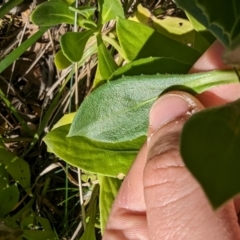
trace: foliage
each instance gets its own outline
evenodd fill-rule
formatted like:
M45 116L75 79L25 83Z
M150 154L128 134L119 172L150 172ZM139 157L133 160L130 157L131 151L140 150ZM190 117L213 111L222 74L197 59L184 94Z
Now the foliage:
M72 0L51 0L44 2L35 8L30 20L41 28L0 62L0 72L4 71L11 64L52 26L63 23L69 25L69 31L60 37L60 50L56 53L54 61L59 71L71 66L78 70L91 58L97 54L98 60L95 76L92 83L93 92L87 96L76 113L64 116L45 137L44 131L51 116L72 75L72 72L63 83L45 113L36 131L32 132L26 122L1 90L0 96L31 138L31 144L20 158L7 150L4 144L0 145L1 158L0 173L0 216L5 222L1 226L9 235L23 239L56 239L50 222L33 211L34 196L32 190L29 166L24 158L42 136L50 152L72 165L82 169L85 177L97 175L100 184L90 188L92 192L90 201L87 205L83 223L85 230L80 239L95 239L95 228L100 215L100 228L103 233L110 209L121 183L120 179L127 173L138 151L146 139L149 109L160 94L171 89L187 88L196 94L218 85L239 81L234 71L217 71L188 75L188 70L217 37L226 47L225 60L235 65L239 64L239 12L237 0L232 1L232 5L225 0L221 2L220 7L229 16L222 19L222 11L215 11L216 1L175 0L184 9L189 20L175 17L167 17L163 20L158 19L142 5L138 5L134 14L129 15L130 0L123 7L120 0L98 0L98 10L90 4L77 7ZM238 159L238 137L239 100L225 106L200 112L190 119L184 127L181 142L181 152L187 166L202 185L212 204L215 209L240 191L238 187L231 187L238 179L239 168ZM20 211L15 211L21 203L20 195L24 193L32 198ZM15 0L6 4L0 13L2 17L8 10L22 2ZM209 156L216 161L221 159L221 167L216 172L213 167L218 163L209 160ZM211 128L216 121L219 128ZM39 228L34 230L29 229L30 225Z
M150 57L157 57L165 63L159 67L151 62L152 73L162 72L167 73L173 73L169 68L175 60L175 73L187 73L187 68L182 65L183 63L190 66L195 62L200 55L210 44L209 39L198 31L205 29L193 19L198 30L194 30L192 23L185 20L180 22L181 30L177 27L179 19L166 18L163 22L152 18L153 23L151 28L148 23L151 14L139 5L136 16L129 20L123 18L122 11L114 11L121 8L118 2L113 8L114 10L109 16L104 8L109 3L105 0L103 5L100 1L100 20L97 28L91 28L97 39L99 64L98 68L101 79L108 82L93 92L83 103L77 112L71 125L65 125L54 130L45 137L45 141L53 152L66 161L87 171L116 177L120 174L126 173L130 166L134 155L141 146L145 138L147 129L147 118L150 107L162 91L171 86L177 88L182 85L190 88L199 93L213 86L229 82L238 82L237 77L234 72L213 72L189 75L170 75L136 76L130 72L144 73L144 70L134 70L133 66L137 69L145 69ZM62 37L67 39L62 46L63 52L68 59L74 62L80 60L83 49L86 44L86 40L82 41L81 53L78 52L76 59L69 57L77 51L67 52L63 50L68 42L71 49L73 44L77 43L83 34L87 34L91 30L87 30L83 33L69 33ZM219 29L212 28L202 17L198 17L201 8L198 2L192 2L190 13L230 48L229 40L227 43L224 35L219 34ZM113 41L103 35L99 26L112 19L116 19L116 35ZM121 68L116 64L104 43L103 39L113 46L129 64ZM213 10L204 6L207 10L205 18L212 19ZM191 4L178 1L184 7ZM112 154L116 154L115 158L116 162L112 162ZM114 79L120 78L116 81L109 81L112 75ZM67 155L63 149L64 142L67 150ZM129 77L120 77L129 73ZM69 128L69 134L64 137ZM193 45L192 49L187 44ZM82 156L77 156L80 151ZM183 138L182 146L184 146L184 138ZM100 166L104 163L104 169ZM221 28L225 27L218 23ZM209 194L210 200L214 202ZM75 40L71 37L75 35ZM144 17L140 17L141 13Z
M240 167L239 154L240 135L239 128L239 111L240 99L232 103L224 105L224 106L206 110L193 116L184 127L181 144L181 152L187 166L192 172L196 178L202 185L214 208L218 207L231 198L239 193L239 188L238 184L233 184L239 181L239 171ZM207 122L203 120L207 118ZM192 159L196 160L193 163Z
M240 34L239 30L240 26L240 21L239 17L240 11L240 6L236 0L235 0L230 3L226 0L219 1L215 0L210 2L206 0L202 1L198 0L176 0L179 6L183 8L193 16L210 31L226 46L225 60L229 63L239 65L240 58L239 57L240 45L239 47L240 38ZM216 4L219 10L216 12ZM224 13L226 17L222 17Z

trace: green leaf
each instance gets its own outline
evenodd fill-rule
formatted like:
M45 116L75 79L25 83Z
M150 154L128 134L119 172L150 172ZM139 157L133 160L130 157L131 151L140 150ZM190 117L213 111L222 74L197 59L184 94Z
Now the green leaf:
M187 12L185 12L186 15L188 19L191 23L196 31L204 37L210 44L214 42L216 39L206 28L205 26L204 26L195 19L192 15Z
M185 19L176 17L171 17L165 16L164 19L159 19L152 15L150 11L146 7L145 9L140 3L137 7L137 10L134 16L128 19L131 20L142 23L156 30L160 33L164 35L185 45L191 46L197 50L202 53L208 48L211 42L206 41L204 37L195 30L192 23Z
M47 145L51 152L52 152L60 158L74 166L79 167L87 172L95 173L104 175L109 176L116 177L123 174L126 174L139 150L140 146L144 143L145 137L137 139L133 141L114 144L103 143L95 141L92 141L86 138L82 137L66 137L68 133L70 128L70 124L54 129L44 137L44 141Z
M22 0L12 0L10 1L9 1L2 5L0 9L0 19L2 18L10 11L15 7L24 1Z
M188 12L210 31L227 47L227 54L225 57L228 62L234 64L239 64L240 62L239 51L240 53L240 30L239 32L240 24L240 5L238 0L233 0L230 2L227 0L218 1L218 0L209 1L207 0L176 0L177 4ZM218 10L216 12L216 6L218 6ZM223 13L228 17L223 17Z
M191 88L198 93L203 91L211 87L226 83L239 82L235 72L227 71L213 71L209 72L185 75L148 75L125 77L121 79L109 82L98 88L91 94L87 97L78 110L72 123L68 136L83 136L98 142L112 143L129 141L146 135L148 124L148 113L154 101L156 100L163 90L173 85L184 85Z
M80 61L83 55L84 50L87 42L91 36L94 32L94 30L87 30L83 32L68 32L63 35L60 39L60 42L62 50L64 54L68 59L68 60L72 62L76 62Z
M240 180L240 163L239 159L240 153L240 100L219 107L205 110L193 115L184 126L181 138L181 154L186 165L195 177L201 184L213 207L217 208L240 192L240 187L238 183Z
M50 0L52 1L47 1L37 6L35 10L32 12L31 17L31 21L36 25L44 27L48 27L63 23L72 24L74 24L75 14L74 12L69 9L69 5L66 1L56 0ZM81 20L79 17L79 21Z
M148 57L150 58L145 58L134 61L129 63L118 69L111 75L110 80L114 80L122 77L123 76L135 76L143 74L144 75L155 75L156 73L161 74L174 74L187 73L191 66L190 64L184 63L171 58L159 57Z
M102 25L107 22L114 19L118 16L122 18L124 18L124 13L120 0L113 0L115 1L109 0L99 0L98 2L99 6L100 20L101 25Z
M187 20L175 17L166 17L162 20L154 18L153 19L153 27L159 32L164 35L181 43L185 45L191 46L193 48L197 50L201 53L202 53L211 45L196 31L195 31L191 23Z
M17 48L4 58L0 63L0 73L1 73L16 60L31 46L50 28L40 28L39 30L28 39L25 41Z
M30 177L31 177L30 173L30 169L28 163L21 158L6 150L4 147L3 143L1 141L0 146L0 154L1 158L0 159L0 163L4 164L5 167L8 173L12 176L14 180L22 186L27 193L29 193L31 192L30 185Z
M111 75L118 67L109 51L107 49L104 43L103 42L100 34L97 35L98 49L98 58L99 70L101 77L103 80L107 80Z
M202 7L200 7L199 2L198 0L176 0L177 5L189 13L199 22L203 25L215 35L225 46L229 46L229 35L228 31L225 31L224 27L225 23L222 25L216 22L214 24L214 20L211 16L211 14L218 15L226 24L230 18L232 22L232 17L228 17L227 21L226 18L222 18L222 12L228 11L228 6L224 8L221 8L224 6L220 6L227 2L227 5L232 5L229 2L224 0L220 1L213 0L213 1L207 3L209 11L209 7L214 9L207 12L208 11L203 11ZM216 3L217 5L219 10L217 12L216 9ZM226 15L230 16L229 13ZM218 18L217 16L216 21ZM211 17L212 20L210 20ZM210 12L210 16L209 15Z
M15 207L18 202L19 198L19 193L18 189L16 185L11 185L0 192L0 218L2 218L7 214Z
M152 24L152 13L149 11L150 10L142 6L142 4L138 4L136 9L134 15L128 18L129 20L137 22L144 24L148 26L151 26Z
M69 113L64 115L53 127L52 130L59 127L66 125L71 124L73 120L76 113L74 111L73 113Z
M63 53L62 50L59 50L54 57L54 62L56 66L59 70L62 70L68 67L73 63L67 59Z
M110 177L102 176L99 175L98 177L100 186L100 219L101 227L101 231L103 234L106 226L106 225L112 206L113 203L115 199L119 189L121 185L121 180L118 180L120 179Z
M117 23L117 32L120 44L128 60L131 61L142 58L151 57L166 57L173 58L179 61L183 61L189 64L193 64L200 56L200 53L196 50L167 37L142 24L127 20L118 18Z
M106 82L107 81L103 80L100 74L99 68L99 64L98 63L97 67L93 82L93 87L92 85L93 89L95 89Z
M117 36L113 35L111 37L106 35L101 35L102 39L104 42L109 44L112 45L121 57L125 59L123 60L126 60L126 58L125 54L119 44L117 39L115 37Z

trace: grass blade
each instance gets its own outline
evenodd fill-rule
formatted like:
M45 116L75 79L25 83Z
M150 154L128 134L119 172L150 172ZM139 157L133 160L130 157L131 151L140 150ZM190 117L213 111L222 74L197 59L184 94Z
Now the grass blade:
M11 0L9 1L2 6L0 10L0 19L4 17L5 13L6 14L11 10L18 5L24 1L22 0Z
M48 27L43 27L45 28L41 28L34 34L28 39L24 42L17 48L13 51L6 57L0 62L0 73L1 73L9 66L19 57L31 46L50 28Z

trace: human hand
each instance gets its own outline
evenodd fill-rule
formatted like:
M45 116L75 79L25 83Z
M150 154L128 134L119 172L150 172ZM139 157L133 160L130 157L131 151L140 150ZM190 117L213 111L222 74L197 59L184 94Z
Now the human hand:
M121 187L112 209L103 239L108 240L154 239L195 240L201 239L232 240L240 239L240 230L237 216L240 211L240 199L235 199L230 201L217 211L213 211L203 191L198 183L184 165L180 156L178 147L179 143L179 136L183 125L188 118L196 112L208 107L220 105L230 101L236 100L240 95L240 84L230 84L213 88L197 96L196 98L185 92L176 91L168 93L159 98L154 104L150 112L149 121L148 139L147 143L143 146L135 160ZM223 49L219 42L215 42L201 58L197 62L189 72L197 72L226 68L220 59L222 55Z

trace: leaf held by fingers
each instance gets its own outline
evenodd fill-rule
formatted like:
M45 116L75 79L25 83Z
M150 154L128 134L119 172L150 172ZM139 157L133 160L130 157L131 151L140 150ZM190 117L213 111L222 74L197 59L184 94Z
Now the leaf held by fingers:
M148 113L154 101L156 100L163 90L173 85L184 85L191 88L196 92L199 93L211 87L226 83L238 82L236 74L230 71L214 71L210 72L200 73L188 75L167 75L163 74L155 75L145 75L124 77L118 80L110 81L97 89L85 99L75 116L69 132L69 137L76 136L82 136L95 141L107 143L113 143L131 141L140 137L146 136L148 124Z

